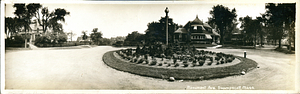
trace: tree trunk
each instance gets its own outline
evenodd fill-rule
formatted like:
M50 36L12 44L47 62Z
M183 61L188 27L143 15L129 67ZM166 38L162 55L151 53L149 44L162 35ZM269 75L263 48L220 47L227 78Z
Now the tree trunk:
M220 44L223 45L225 44L222 42L224 42L223 39L223 29L221 29L220 32Z
M292 37L290 32L291 32L290 30L288 34L289 34L288 38L289 36L288 42L289 40L289 45L288 48L290 53L291 51L291 37Z
M27 37L25 40L25 48L27 48Z
M262 48L263 44L262 46L263 42L263 37L261 33L260 35L260 45Z
M281 39L279 39L279 42L278 47L281 48Z
M255 30L255 34L254 43L254 48L256 48L256 32Z

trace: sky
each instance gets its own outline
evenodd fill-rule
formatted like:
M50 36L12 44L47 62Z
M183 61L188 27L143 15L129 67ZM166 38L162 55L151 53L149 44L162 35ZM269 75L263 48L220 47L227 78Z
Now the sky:
M198 18L204 22L206 22L211 15L209 13L212 9L213 6L220 4L231 9L235 8L237 12L237 19L240 17L244 17L248 15L254 18L265 12L265 3L261 2L238 2L225 2L221 3L217 2L165 2L127 2L123 1L124 2L95 2L73 3L41 3L44 7L48 7L49 10L52 11L57 8L63 8L70 12L70 15L65 17L66 22L62 23L65 32L73 32L77 34L74 39L78 36L82 35L81 31L88 31L90 34L94 27L103 33L103 37L107 38L121 36L125 36L134 31L137 31L144 34L147 28L147 24L154 21L158 21L162 17L166 15L164 11L167 6L169 10L169 17L172 18L174 23L181 25L185 25L189 21L195 20L197 14ZM15 10L12 3L6 3L5 12L5 17L12 17L15 15L13 13Z

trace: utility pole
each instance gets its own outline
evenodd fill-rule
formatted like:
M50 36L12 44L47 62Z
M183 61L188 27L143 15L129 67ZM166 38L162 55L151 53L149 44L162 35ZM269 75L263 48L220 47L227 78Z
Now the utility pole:
M166 15L165 19L166 17L166 44L168 47L168 13L169 11L167 6L165 10Z

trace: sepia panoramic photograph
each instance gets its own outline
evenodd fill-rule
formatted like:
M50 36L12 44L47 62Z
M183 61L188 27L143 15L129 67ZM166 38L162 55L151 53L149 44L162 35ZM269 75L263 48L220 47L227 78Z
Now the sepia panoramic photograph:
M148 92L158 92L155 90L162 90L166 92L180 93L197 92L205 93L207 91L215 92L226 91L231 92L235 91L240 92L263 90L268 92L277 91L284 93L297 93L299 89L297 75L296 50L296 5L297 1L271 2L262 0L258 1L211 1L206 0L192 1L96 1L70 2L21 2L12 2L3 0L1 4L2 12L1 42L1 68L1 92L7 93L16 92L21 93L34 91L42 93L46 91L57 93L62 93L56 90L86 91L93 90L113 90L143 90L152 90ZM182 90L177 92L168 90Z

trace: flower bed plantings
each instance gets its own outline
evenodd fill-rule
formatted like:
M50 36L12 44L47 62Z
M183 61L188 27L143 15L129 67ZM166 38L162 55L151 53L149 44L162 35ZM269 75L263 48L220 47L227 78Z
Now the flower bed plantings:
M141 75L160 78L162 74L169 77L174 77L180 79L186 79L199 80L199 76L202 79L206 79L222 77L233 75L238 75L243 69L246 70L255 68L258 65L253 61L247 58L243 58L236 56L226 54L222 53L216 53L211 51L197 50L192 50L186 49L183 51L178 51L174 52L170 51L161 51L161 54L151 53L150 54L151 50L146 50L148 48L144 46L142 49L146 49L145 50L141 50L137 53L135 49L124 49L116 51L112 51L104 54L103 60L107 65L119 70ZM129 63L133 61L135 63ZM165 56L166 58L162 60ZM165 54L166 56L161 55ZM169 53L162 53L167 52ZM155 48L150 48L153 49Z

